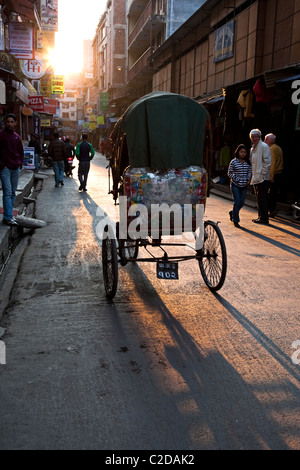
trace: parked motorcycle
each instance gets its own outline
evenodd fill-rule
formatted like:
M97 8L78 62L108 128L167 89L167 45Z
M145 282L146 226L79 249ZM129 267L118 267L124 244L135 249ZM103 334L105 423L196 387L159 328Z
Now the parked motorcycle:
M73 169L76 167L73 164L73 157L68 157L66 162L65 160L65 173L67 177L73 177Z
M40 156L40 166L42 166L44 165L49 168L54 166L53 165L52 159L48 153L47 144L44 143L42 149Z

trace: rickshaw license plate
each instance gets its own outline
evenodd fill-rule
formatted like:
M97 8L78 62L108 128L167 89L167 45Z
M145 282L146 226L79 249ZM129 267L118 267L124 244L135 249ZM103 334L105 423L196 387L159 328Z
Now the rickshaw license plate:
M179 279L178 272L178 262L166 262L161 261L157 262L157 278L161 279L165 279L174 280Z

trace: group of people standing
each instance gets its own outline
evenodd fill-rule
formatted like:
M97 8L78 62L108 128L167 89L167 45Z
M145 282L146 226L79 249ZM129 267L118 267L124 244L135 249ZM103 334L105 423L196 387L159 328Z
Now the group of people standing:
M240 144L235 151L234 156L229 165L228 171L228 175L230 179L230 185L234 203L232 211L229 211L230 220L234 223L235 227L240 228L240 220L239 213L245 202L246 195L249 183L253 187L256 198L258 210L258 218L251 220L257 224L269 224L269 216L274 217L276 213L277 194L280 187L283 168L283 156L281 148L276 143L276 136L271 133L265 136L264 143L262 140L262 135L260 129L254 129L250 131L250 139L252 143L249 157L247 148L244 144Z

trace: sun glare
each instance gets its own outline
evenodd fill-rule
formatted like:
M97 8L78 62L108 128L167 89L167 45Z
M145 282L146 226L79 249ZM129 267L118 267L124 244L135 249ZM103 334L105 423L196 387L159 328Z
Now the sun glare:
M105 9L107 0L85 0L85 3L80 0L58 0L59 30L55 35L55 50L50 52L50 61L56 75L66 75L82 71L83 61L83 39L93 39L98 22Z
M82 40L75 40L74 37L70 38L68 34L57 32L55 39L55 50L52 50L50 56L50 60L53 66L56 75L66 75L72 73L80 72L82 68L83 56L83 45Z

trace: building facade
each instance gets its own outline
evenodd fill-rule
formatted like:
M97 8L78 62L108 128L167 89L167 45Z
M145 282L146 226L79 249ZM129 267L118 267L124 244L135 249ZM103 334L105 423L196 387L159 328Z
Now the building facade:
M53 0L51 10L49 10L46 0L0 0L0 88L2 92L0 98L0 108L1 126L3 116L9 112L13 112L18 118L18 131L23 139L27 140L32 132L43 133L42 123L53 119L53 115L50 111L49 102L40 101L37 106L29 107L30 102L35 103L30 98L36 96L41 96L45 98L51 98L51 84L50 79L51 73L47 58L47 51L49 47L54 47L55 32L58 25L58 0Z

